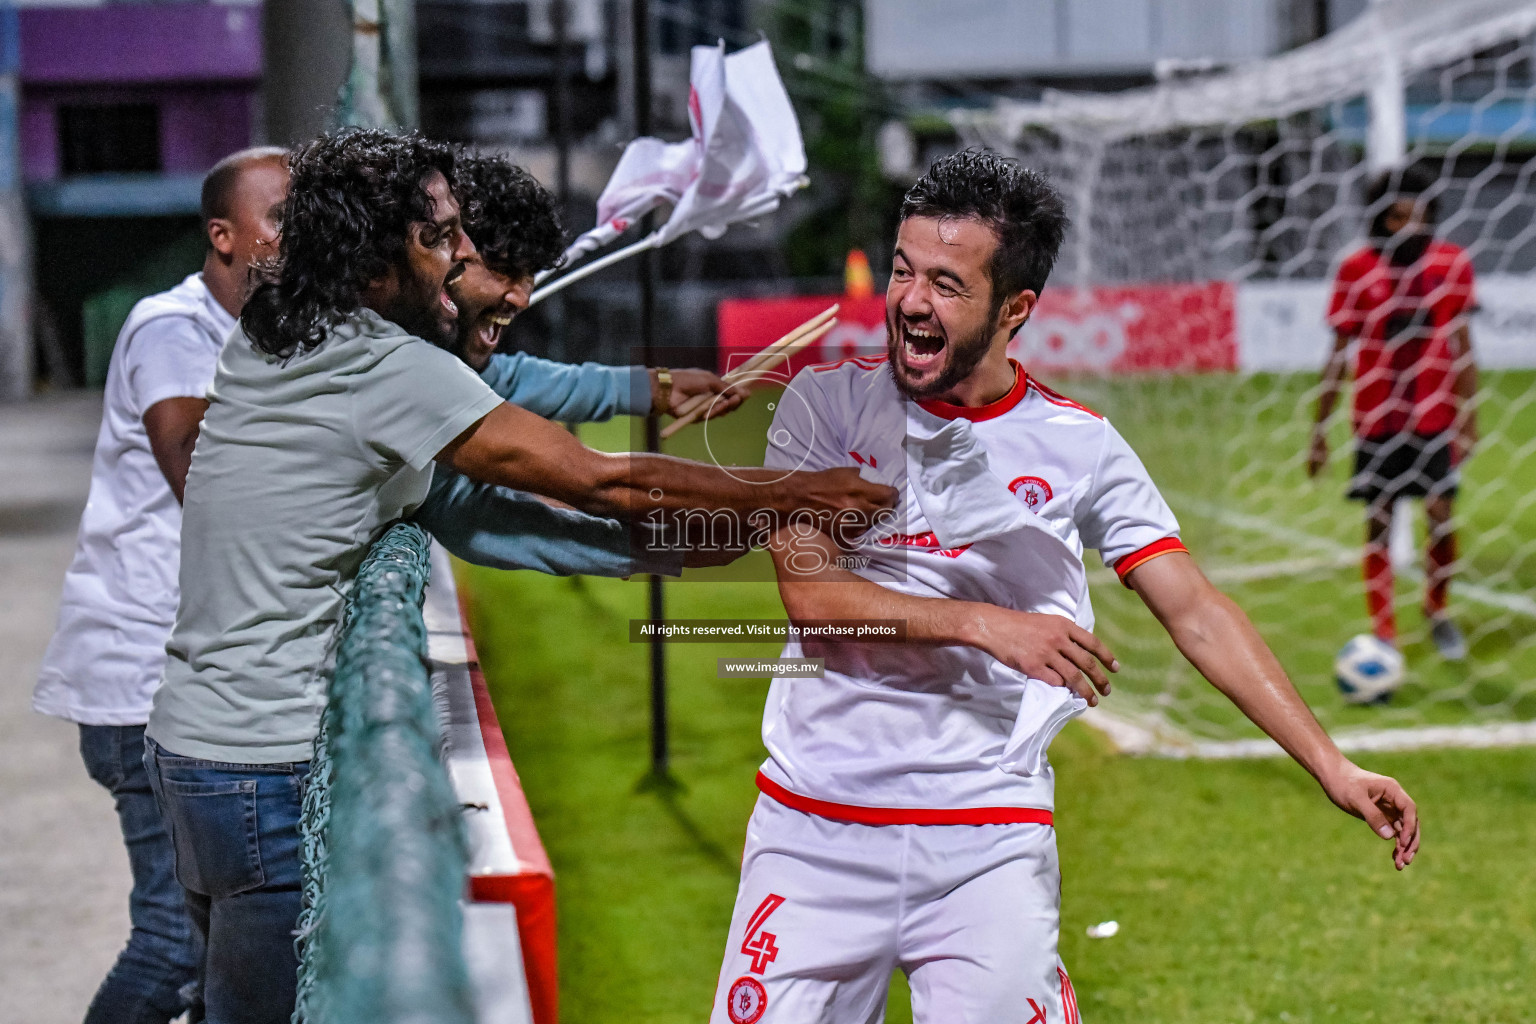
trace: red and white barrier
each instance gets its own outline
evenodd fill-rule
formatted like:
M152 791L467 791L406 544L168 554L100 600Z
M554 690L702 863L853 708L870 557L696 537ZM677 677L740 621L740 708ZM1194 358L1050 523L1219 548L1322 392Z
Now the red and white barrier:
M477 992L480 1024L556 1024L558 1017L555 907L553 874L510 755L463 616L448 555L435 543L432 550L432 573L424 604L434 694L444 726L444 760L464 813L469 846L465 941L465 951Z

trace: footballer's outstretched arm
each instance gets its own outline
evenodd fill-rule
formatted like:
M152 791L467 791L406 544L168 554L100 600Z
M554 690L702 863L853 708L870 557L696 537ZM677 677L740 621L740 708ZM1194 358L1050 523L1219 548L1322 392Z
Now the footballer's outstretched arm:
M902 620L907 625L901 642L937 645L965 645L975 647L1032 678L1067 687L1096 706L1099 694L1109 694L1111 687L1104 669L1118 671L1118 662L1098 637L1061 615L1020 612L985 603L910 595L884 588L851 572L834 567L841 550L829 535L816 531L807 536L788 526L774 533L769 546L775 565L780 593L790 621L837 620Z
M896 495L892 488L863 480L852 467L786 474L773 469L729 469L663 455L639 453L611 454L587 448L563 428L512 404L501 404L447 445L436 458L471 479L552 497L591 514L634 518L655 510L724 510L747 514L764 509L786 515L802 510L831 516L852 515L868 521L878 509L893 505Z
M1307 470L1309 477L1315 476L1327 462L1328 454L1326 427L1336 405L1346 369L1348 347L1352 337L1343 330L1337 330L1331 352L1322 372L1315 424L1311 433L1307 461Z
M1126 580L1168 631L1180 651L1196 669L1312 775L1338 807L1366 821L1381 837L1394 840L1394 865L1400 870L1412 861L1420 843L1416 806L1395 779L1362 770L1346 758L1324 731L1285 674L1283 668L1243 611L1205 577L1188 554L1172 551L1133 569Z

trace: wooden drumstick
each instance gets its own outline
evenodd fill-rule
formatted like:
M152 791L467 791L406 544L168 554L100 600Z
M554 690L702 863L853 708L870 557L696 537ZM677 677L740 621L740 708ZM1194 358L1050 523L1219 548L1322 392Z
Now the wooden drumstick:
M741 366L725 375L722 379L728 382L739 379L741 375L754 372L761 366L763 361L822 325L840 309L840 304L834 304L796 327L786 334L752 356ZM679 409L677 415L680 419L709 404L714 398L713 392L694 396ZM663 433L663 437L671 435Z
M780 351L821 326L836 315L840 308L840 304L834 304L795 328L748 359L746 363L725 375L725 379L738 378L761 368L762 364L771 359Z
M833 319L779 348L770 356L763 360L747 364L723 378L726 383L735 384L767 371L785 362L800 351L821 339L838 323ZM698 396L681 409L678 418L661 431L659 436L663 439L669 438L686 426L698 420L706 411L717 395L712 393Z

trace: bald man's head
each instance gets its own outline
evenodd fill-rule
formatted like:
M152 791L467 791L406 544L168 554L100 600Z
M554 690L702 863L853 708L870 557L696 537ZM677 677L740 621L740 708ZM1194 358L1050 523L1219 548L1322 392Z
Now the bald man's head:
M241 178L246 170L254 165L275 164L286 167L288 152L280 147L265 146L245 149L228 155L215 164L205 177L202 185L200 208L205 232L212 219L230 219Z
M234 315L239 312L252 285L251 267L270 263L276 255L289 176L286 151L273 146L243 150L220 160L204 179L201 209L208 246L202 277L217 300Z

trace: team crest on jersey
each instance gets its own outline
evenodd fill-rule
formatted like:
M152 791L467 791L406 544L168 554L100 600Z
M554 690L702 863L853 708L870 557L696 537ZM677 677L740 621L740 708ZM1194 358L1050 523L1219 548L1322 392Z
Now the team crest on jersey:
M742 976L734 981L728 993L727 1010L728 1015L733 1024L756 1024L765 1013L767 1002L767 994L762 984L750 976Z
M1038 513L1041 507L1054 497L1050 483L1039 477L1026 475L1015 478L1008 486L1010 491L1032 511Z

